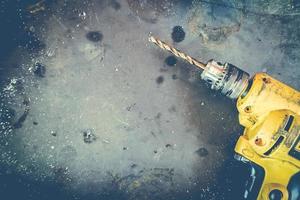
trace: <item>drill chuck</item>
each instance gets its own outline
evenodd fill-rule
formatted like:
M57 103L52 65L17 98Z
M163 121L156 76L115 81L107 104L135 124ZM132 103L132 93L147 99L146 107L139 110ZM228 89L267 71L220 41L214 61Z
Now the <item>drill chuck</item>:
M229 63L222 64L213 60L210 60L207 64L204 70L201 75L201 78L207 82L211 85L211 89L219 91L223 94L232 99L237 99L248 85L249 75L248 73Z
M206 65L203 63L173 47L157 38L150 36L148 41L152 42L161 48L168 51L176 56L181 58L193 65L204 70L201 75L201 78L210 84L212 89L216 90L221 91L221 93L227 96L232 99L237 99L248 85L249 74L244 71L233 65L228 63L222 64L213 60L209 61Z

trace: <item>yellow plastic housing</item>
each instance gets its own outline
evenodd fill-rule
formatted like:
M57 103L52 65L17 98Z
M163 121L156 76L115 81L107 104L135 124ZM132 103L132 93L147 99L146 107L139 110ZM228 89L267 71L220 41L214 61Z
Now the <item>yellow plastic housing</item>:
M292 176L300 171L300 93L294 89L286 85L264 73L258 73L253 77L250 89L246 89L237 102L237 106L239 113L239 120L241 125L245 127L244 133L239 139L235 148L235 152L260 166L264 169L265 175L261 189L258 196L258 200L269 200L269 194L272 190L277 189L281 191L283 195L283 200L288 200L289 196L287 187Z

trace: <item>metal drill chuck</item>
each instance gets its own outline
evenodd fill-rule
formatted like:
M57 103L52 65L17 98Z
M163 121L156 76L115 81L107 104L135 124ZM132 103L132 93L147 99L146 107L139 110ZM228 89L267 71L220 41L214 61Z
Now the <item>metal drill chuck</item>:
M205 64L173 47L157 38L150 36L148 41L152 42L162 49L166 50L170 52L176 56L181 58L193 65L204 70L201 75L201 78L211 84L211 88L215 90L221 91L221 93L227 96L232 99L238 98L239 96L247 86L249 78L249 74L244 71L233 65L228 63L222 64L212 60Z
M232 99L237 99L243 91L247 86L248 85L249 75L248 73L229 63L222 64L213 60L210 60L207 64L204 70L201 75L201 78L207 82L211 85L211 89L220 91L223 94Z

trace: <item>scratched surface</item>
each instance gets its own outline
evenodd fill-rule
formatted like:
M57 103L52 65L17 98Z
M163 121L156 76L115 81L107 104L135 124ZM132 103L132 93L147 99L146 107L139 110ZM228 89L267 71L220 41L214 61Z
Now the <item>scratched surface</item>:
M23 2L1 1L1 28L6 27L1 34L0 83L1 88L0 155L0 193L4 199L175 199L240 199L248 170L232 159L234 144L242 130L238 123L238 118L234 103L212 91L198 78L200 72L183 62L158 49L147 41L148 34L151 33L204 61L214 58L222 62L228 61L251 73L263 71L299 89L300 33L298 28L300 24L300 5L293 1L279 1L261 4L259 0L244 4L239 1L185 1L175 0L79 1L57 1L31 1Z

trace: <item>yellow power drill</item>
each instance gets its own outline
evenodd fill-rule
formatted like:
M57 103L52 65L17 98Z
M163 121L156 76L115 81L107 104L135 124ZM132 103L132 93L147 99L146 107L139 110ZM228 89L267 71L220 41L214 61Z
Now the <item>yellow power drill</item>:
M235 147L236 153L234 157L238 160L251 165L251 173L246 188L243 199L274 200L300 200L300 93L294 89L273 78L265 73L257 73L251 79L248 73L233 65L228 63L223 64L212 60L205 64L191 57L160 40L150 35L149 40L157 45L161 48L168 51L194 65L203 69L201 76L202 79L209 83L212 89L217 90L228 97L237 100L237 108L239 112L239 121L241 125L245 127L244 132L239 138Z

